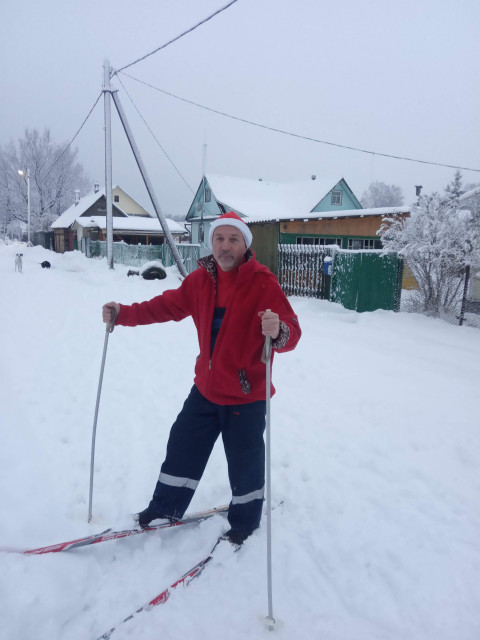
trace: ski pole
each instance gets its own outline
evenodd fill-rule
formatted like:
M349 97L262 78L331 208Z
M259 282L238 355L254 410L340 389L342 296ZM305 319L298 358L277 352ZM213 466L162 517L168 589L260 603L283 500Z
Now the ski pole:
M271 449L270 426L270 399L271 377L271 351L272 349L270 336L266 336L265 340L264 355L264 359L266 366L266 491L267 525L267 579L268 601L268 612L267 621L269 630L273 630L275 621L273 614L272 579L272 550L271 535L272 531L271 522Z
M92 508L93 486L94 467L95 447L96 432L98 415L100 400L103 377L109 335L114 329L114 323L112 324L107 324L106 328L103 352L100 373L97 395L93 427L92 437L91 452L90 473L89 501L88 512L88 522L90 522L92 518Z

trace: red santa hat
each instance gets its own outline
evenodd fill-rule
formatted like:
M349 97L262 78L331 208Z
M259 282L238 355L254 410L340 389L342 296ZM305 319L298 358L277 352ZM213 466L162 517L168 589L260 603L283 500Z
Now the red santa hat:
M209 232L209 243L212 247L212 242L214 230L218 227L224 225L232 226L240 230L245 241L246 248L248 249L252 242L252 234L249 228L242 219L242 218L232 211L231 211L220 216L210 225Z

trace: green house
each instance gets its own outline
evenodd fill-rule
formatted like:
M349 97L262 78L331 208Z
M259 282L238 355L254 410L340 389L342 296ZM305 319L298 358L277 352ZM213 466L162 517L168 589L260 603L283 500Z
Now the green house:
M326 211L337 211L362 209L362 206L344 179L319 179L315 176L303 181L280 183L261 179L257 180L209 174L203 177L186 216L186 224L191 226L192 242L206 245L208 241L208 232L211 222L223 213L234 210L238 215L246 218L246 222L253 225L263 223L278 222L282 220L301 219ZM260 247L256 247L257 256Z

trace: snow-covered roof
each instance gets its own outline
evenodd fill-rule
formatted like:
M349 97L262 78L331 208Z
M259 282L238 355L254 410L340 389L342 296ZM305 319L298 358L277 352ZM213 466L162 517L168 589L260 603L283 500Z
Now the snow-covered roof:
M479 186L466 192L459 197L459 201L463 201L468 199L474 196L480 196L480 186Z
M405 207L384 207L380 208L360 209L325 211L304 213L282 214L259 215L245 220L246 223L264 222L284 220L312 220L333 219L349 217L388 216L402 214L410 214L410 209Z
M136 216L119 217L113 216L113 231L133 231L141 233L155 232L160 234L163 231L158 218L151 218ZM106 229L106 216L95 216L81 217L76 220L76 223L83 228L95 228ZM168 227L171 232L177 234L187 233L185 227L173 220L167 218L166 220Z
M79 217L83 214L99 200L105 193L104 189L100 189L99 191L90 193L82 197L77 204L73 204L52 223L51 228L54 229L67 228L71 226L75 221ZM126 213L122 212L126 217Z
M83 216L99 199L105 196L105 190L102 188L95 192L92 192L81 198L77 205L73 204L51 224L51 228L55 229L70 228L75 222L84 228L98 228L105 229L106 225L106 215L101 215ZM137 215L128 215L119 205L119 203L114 203L115 209L121 213L121 216L113 216L113 229L117 231L122 231L151 232L162 233L162 229L157 217L152 216L148 217ZM172 233L182 234L186 232L185 227L170 219L166 219L169 228ZM122 189L116 185L113 189Z
M265 180L256 180L212 174L207 174L206 177L217 201L232 207L240 213L251 219L262 220L282 219L300 213L305 216L326 196L329 191L337 185L341 178L324 178L282 183Z

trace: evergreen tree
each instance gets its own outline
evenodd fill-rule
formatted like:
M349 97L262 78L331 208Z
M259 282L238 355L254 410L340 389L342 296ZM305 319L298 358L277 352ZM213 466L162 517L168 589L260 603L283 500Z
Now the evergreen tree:
M445 193L448 200L457 200L466 191L462 187L462 175L460 171L461 170L457 170L452 181L448 184L445 190Z

